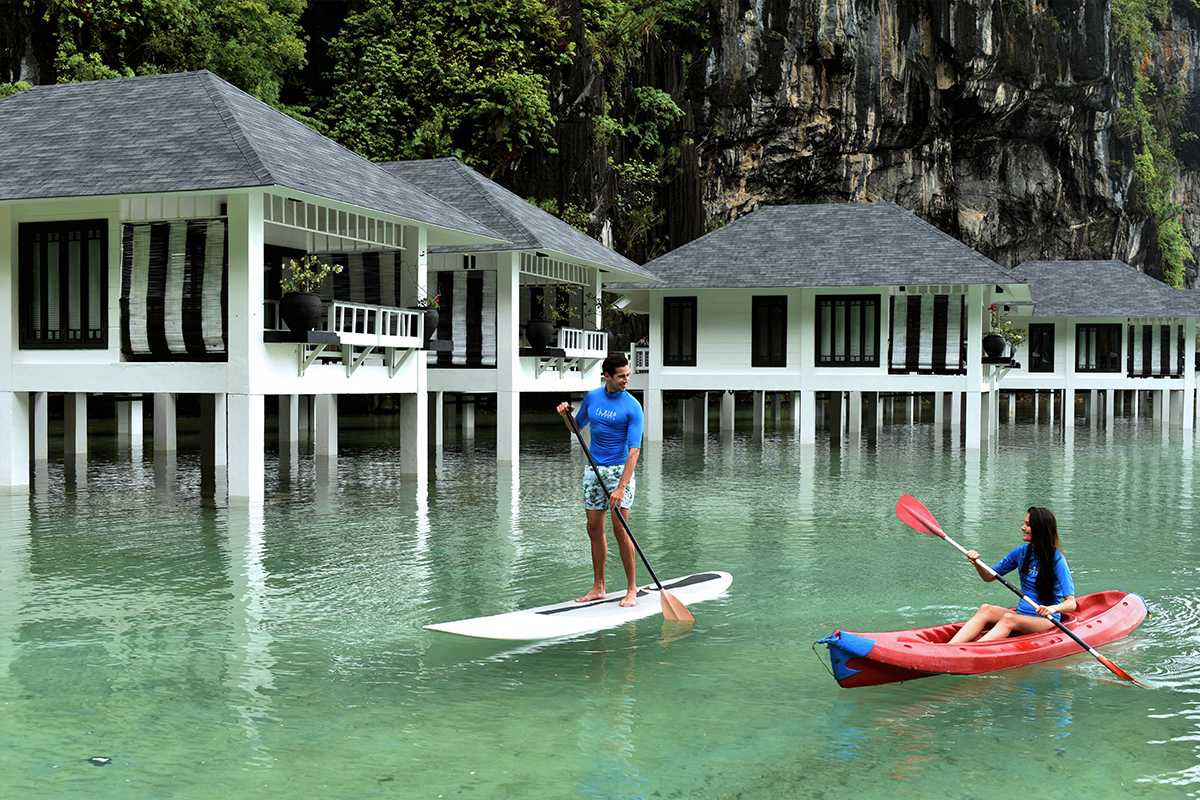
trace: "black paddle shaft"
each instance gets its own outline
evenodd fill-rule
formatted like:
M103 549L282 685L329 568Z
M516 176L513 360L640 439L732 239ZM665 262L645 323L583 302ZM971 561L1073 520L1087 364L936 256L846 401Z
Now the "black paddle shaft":
M611 495L597 464L583 439L581 431L572 413L568 413L566 417L572 430L575 434L611 506ZM621 524L661 593L666 591L654 572L642 550L638 544L619 506L615 515Z

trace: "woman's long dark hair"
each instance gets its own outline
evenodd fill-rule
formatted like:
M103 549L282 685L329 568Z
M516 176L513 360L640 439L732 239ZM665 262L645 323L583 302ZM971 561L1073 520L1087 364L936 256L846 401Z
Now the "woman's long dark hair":
M1021 572L1028 572L1030 552L1037 556L1039 571L1036 581L1037 598L1042 605L1053 605L1057 599L1055 593L1056 575L1055 568L1057 553L1061 548L1055 515L1048 509L1040 507L1030 507L1028 511L1031 539Z

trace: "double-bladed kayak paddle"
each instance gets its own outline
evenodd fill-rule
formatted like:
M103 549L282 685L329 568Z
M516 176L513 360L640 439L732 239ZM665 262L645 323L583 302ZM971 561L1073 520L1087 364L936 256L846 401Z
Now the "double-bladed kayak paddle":
M905 524L914 529L940 538L950 543L964 554L970 552L947 535L943 530L932 513L921 503L910 495L906 494L899 499L896 508L896 514ZM1059 621L1050 617L1051 622L1116 675L1139 686L1146 686L1102 654L1097 651ZM1027 596L1018 588L1006 580L980 559L975 559L975 563L1036 609L1040 604Z

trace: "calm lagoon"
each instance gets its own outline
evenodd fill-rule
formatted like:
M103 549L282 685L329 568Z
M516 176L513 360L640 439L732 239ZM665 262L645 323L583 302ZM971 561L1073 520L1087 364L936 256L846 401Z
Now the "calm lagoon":
M51 462L35 495L0 498L0 795L13 798L556 798L965 798L1192 797L1200 795L1200 536L1194 435L1144 420L1117 419L1111 429L1008 423L983 451L965 451L931 425L887 427L868 445L799 447L789 432L670 440L645 450L632 526L660 578L719 568L735 575L727 597L691 606L697 622L690 630L664 628L660 616L567 641L515 646L426 632L421 625L565 600L585 591L590 572L577 487L586 461L556 417L526 418L519 471L496 467L490 431L448 442L423 488L400 477L389 418L344 420L336 465L285 456L268 464L268 501L248 509L200 498L198 456L184 449L169 467L94 436L85 478ZM1089 655L971 679L939 677L876 688L841 690L812 643L836 629L891 630L963 619L980 603L1014 600L1000 584L983 584L955 548L899 523L892 509L906 491L927 504L950 535L994 563L1018 542L1025 507L1044 504L1056 511L1079 593L1115 588L1143 594L1153 614L1135 634L1103 652L1154 689L1123 685Z

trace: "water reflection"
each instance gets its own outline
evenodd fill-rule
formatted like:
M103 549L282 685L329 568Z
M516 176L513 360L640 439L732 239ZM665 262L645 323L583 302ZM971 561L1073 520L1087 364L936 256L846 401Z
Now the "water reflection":
M270 767L276 761L264 739L265 732L275 721L270 691L275 688L273 669L277 661L271 650L274 639L270 632L269 622L275 611L271 606L269 585L270 574L264 563L267 555L264 514L261 502L231 506L225 516L225 540L227 549L228 579L233 596L228 605L228 644L225 650L228 666L224 682L230 707L250 749L247 766Z

